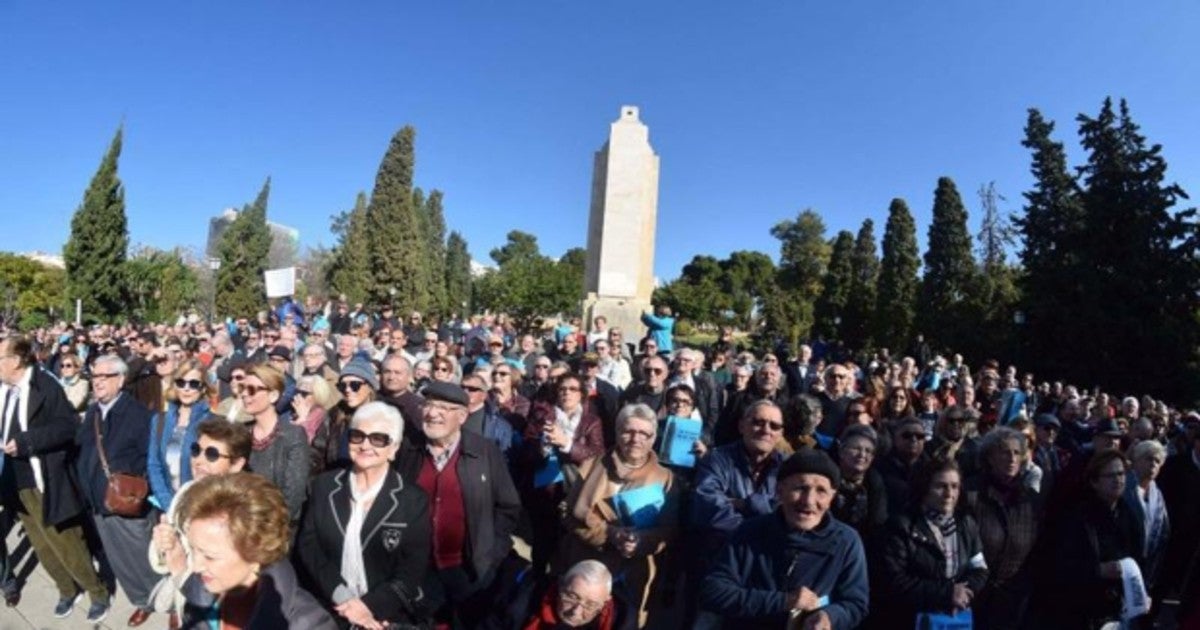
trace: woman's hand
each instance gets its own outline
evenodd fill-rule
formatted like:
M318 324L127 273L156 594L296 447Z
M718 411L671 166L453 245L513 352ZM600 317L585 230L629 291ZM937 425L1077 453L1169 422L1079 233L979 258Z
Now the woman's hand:
M167 516L164 514L160 516L160 522L154 526L152 534L152 541L157 551L160 555L164 556L173 551L178 544L178 538L174 529L169 523Z
M952 599L953 606L956 611L968 609L973 598L973 592L967 587L966 583L956 583L953 588Z
M310 396L297 395L292 397L291 405L295 413L294 424L303 424L307 419L307 417L313 406Z
M544 432L547 442L551 445L557 448L566 448L569 442L564 430L556 423L549 425Z
M374 618L371 612L365 605L360 598L354 598L334 606L335 611L353 624L369 630L383 630L383 625Z

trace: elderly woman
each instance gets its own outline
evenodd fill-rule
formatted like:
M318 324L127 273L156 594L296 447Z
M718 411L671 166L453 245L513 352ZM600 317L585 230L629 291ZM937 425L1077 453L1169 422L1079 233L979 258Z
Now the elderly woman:
M209 415L208 396L209 390L207 370L198 360L192 359L184 362L176 371L170 388L165 389L171 399L165 412L158 413L151 421L147 464L149 480L152 492L150 499L161 511L172 504L174 494L180 486L191 479L190 450L196 439L196 427Z
M987 580L988 570L982 551L978 528L972 516L958 510L962 479L954 460L935 460L922 468L914 479L913 494L916 500L909 509L892 516L888 523L879 564L878 583L881 588L881 605L874 610L883 619L905 626L913 624L920 613L954 614L972 607L975 594L981 590Z
M90 383L82 377L83 362L78 354L68 353L60 356L59 367L61 373L60 380L66 395L74 410L81 413L86 407L90 390Z
M837 457L841 478L831 509L838 520L854 528L866 544L870 545L877 534L881 532L888 518L886 489L882 477L873 467L878 441L877 434L871 427L863 425L851 425L842 431L837 448Z
M648 615L649 595L653 590L656 573L654 556L660 555L676 534L678 515L678 492L671 470L659 464L652 447L657 433L657 414L646 404L631 404L620 410L616 420L617 443L612 451L589 459L580 466L580 481L567 495L563 545L554 560L555 573L562 574L570 566L585 558L602 561L613 572L624 576L622 587L638 610L638 626L645 627ZM662 502L652 501L635 514L626 513L622 506L634 509L638 505L624 502L630 491L645 489L642 493L652 493L651 486L658 486Z
M456 373L456 364L449 356L435 356L430 360L432 368L431 376L433 381L440 382L457 383L459 379ZM443 342L439 342L439 347L442 343Z
M519 393L521 378L521 371L505 360L493 363L491 388L492 398L500 412L517 431L522 431L525 427L530 411L530 401Z
M346 468L350 466L349 447L347 435L350 420L357 409L368 403L376 400L379 384L378 378L372 365L366 359L356 358L346 364L340 372L337 388L341 395L341 401L329 410L327 422L318 429L312 442L313 467L318 472L325 470Z
M250 469L278 486L283 493L292 522L297 522L305 500L310 462L307 440L303 429L290 422L290 416L279 417L274 406L284 390L284 375L270 366L259 364L248 368L238 396L246 411L252 418L252 452L250 458Z
M964 496L964 504L977 520L985 560L989 569L987 584L974 600L973 608L977 618L987 620L988 628L1019 628L1028 626L1025 616L1032 590L1030 554L1035 544L1040 526L1041 502L1037 493L1024 483L1025 469L1029 454L1029 442L1024 434L1012 428L1000 426L992 429L980 440L978 456L979 473L978 487L968 489Z
M1138 442L1130 451L1130 470L1127 477L1124 499L1141 526L1143 543L1141 571L1148 591L1154 586L1161 561L1166 550L1166 544L1170 534L1170 525L1163 497L1156 480L1166 458L1166 448L1154 439Z
M425 621L420 587L429 563L430 522L427 496L417 485L406 485L390 464L395 458L403 436L403 419L397 409L383 402L370 402L355 410L348 433L352 469L331 470L314 479L311 501L298 537L298 556L314 592L336 613L343 628L356 627L366 630L384 630L389 623L418 625Z
M297 381L295 392L291 402L291 406L294 413L293 423L299 425L304 429L310 445L318 432L328 421L329 411L335 408L342 398L323 376L314 374L301 376Z
M208 630L212 628L294 628L333 630L338 626L316 600L299 586L296 574L287 558L290 536L288 507L279 488L268 480L255 474L239 473L209 476L194 483L180 507L180 515L191 551L191 575L181 588L186 601L182 623L184 630Z
M239 423L231 423L219 417L208 417L196 426L194 439L188 451L191 480L178 489L159 524L155 525L149 552L150 564L158 574L170 574L171 579L155 590L154 610L171 613L169 627L178 627L177 611L184 606L178 588L189 574L187 568L189 550L180 538L178 529L181 525L178 510L187 491L195 482L209 476L241 472L249 459L252 440L249 427Z

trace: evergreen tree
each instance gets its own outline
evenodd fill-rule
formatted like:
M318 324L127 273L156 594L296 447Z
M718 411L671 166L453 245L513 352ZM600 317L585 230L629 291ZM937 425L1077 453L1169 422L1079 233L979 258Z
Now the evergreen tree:
M841 329L842 340L849 349L859 350L867 348L871 345L871 334L874 315L875 311L879 265L872 220L868 218L864 220L856 237L851 261L852 265L852 278Z
M980 230L976 238L979 244L976 279L970 284L966 296L966 315L963 320L972 323L974 333L962 338L953 349L967 356L999 358L1004 361L1029 369L1017 350L1017 339L1013 319L1017 309L1018 293L1016 283L1019 271L1006 262L1006 247L1012 244L1012 235L1007 215L1001 212L998 204L1005 199L996 190L993 182L978 190L982 211Z
M444 280L446 273L446 227L443 206L443 193L435 188L430 193L422 207L426 232L427 266L429 273L430 298L431 308L440 313L446 313L450 308L447 303L446 288Z
M927 250L924 256L924 275L921 285L921 298L918 302L916 332L920 332L938 348L960 348L967 339L976 333L976 323L968 319L964 300L973 282L974 260L972 253L972 241L967 224L967 212L953 180L948 177L940 177L937 184L927 242Z
M777 274L779 291L767 305L768 317L768 330L779 336L794 348L801 338L808 338L813 324L813 306L821 290L821 283L830 255L830 246L824 235L825 226L819 214L809 208L798 214L797 219L782 221L771 229L771 234L781 242L780 262Z
M403 310L414 309L423 311L428 309L430 295L427 270L426 237L419 212L413 205L413 187L415 130L410 126L406 126L394 135L379 167L367 213L367 222L371 275L366 287L369 300L377 304L396 301Z
M268 267L268 260L272 239L266 218L271 181L268 177L254 202L243 207L236 220L228 226L222 235L219 246L220 266L217 271L215 302L218 316L250 317L266 306L266 299L263 273Z
M452 231L449 235L447 242L445 281L447 306L447 314L456 313L464 314L470 307L470 301L473 295L472 284L471 261L466 241L458 231Z
M112 321L124 314L125 298L124 264L127 255L128 232L124 201L124 189L118 175L118 163L123 141L123 129L119 127L86 191L82 202L72 218L70 238L64 248L67 284L67 297L73 305L75 299L82 300L83 314L89 319Z
M876 313L873 337L879 345L889 348L898 353L905 351L912 339L918 284L917 274L919 263L914 221L904 200L897 198L891 202L882 244L882 257L878 280Z
M1026 201L1023 215L1014 219L1023 240L1021 260L1024 273L1020 279L1021 306L1027 323L1018 333L1018 356L1026 358L1035 371L1066 376L1077 361L1073 354L1085 342L1072 318L1082 304L1083 291L1077 279L1089 264L1083 256L1082 247L1087 239L1083 211L1076 180L1069 174L1064 145L1052 139L1054 123L1045 119L1037 109L1029 109L1022 145L1032 152L1031 172L1034 178L1034 187L1023 195ZM1037 353L1026 350L1037 348Z
M332 231L339 240L331 254L332 260L327 271L327 281L334 292L344 295L350 303L364 302L367 298L366 287L371 276L370 263L370 242L367 225L367 212L368 204L365 192L358 192L354 208L333 217Z
M777 291L775 263L767 254L755 251L735 251L728 258L720 263L723 273L722 282L723 294L729 302L729 310L733 311L735 321L721 323L731 323L745 330L755 329L755 317L762 312L766 303Z
M843 230L834 238L829 264L823 279L823 288L815 306L815 317L814 332L831 339L842 339L840 328L850 296L851 285L853 281L854 236L851 232Z

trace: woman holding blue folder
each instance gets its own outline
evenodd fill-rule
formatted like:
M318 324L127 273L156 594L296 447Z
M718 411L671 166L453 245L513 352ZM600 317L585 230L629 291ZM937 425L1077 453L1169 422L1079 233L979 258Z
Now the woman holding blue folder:
M659 573L658 559L677 534L679 490L671 471L659 463L653 447L657 432L657 414L645 404L632 404L622 408L616 419L616 447L609 452L589 459L580 466L580 480L569 492L566 502L567 510L563 522L565 534L553 567L557 575L584 558L602 561L615 576L629 601L638 605L638 627L645 627L648 617L649 597Z

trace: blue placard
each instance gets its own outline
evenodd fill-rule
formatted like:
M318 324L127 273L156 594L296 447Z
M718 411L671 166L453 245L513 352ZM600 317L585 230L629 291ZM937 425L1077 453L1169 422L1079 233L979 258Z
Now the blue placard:
M695 419L671 416L665 421L663 438L661 443L659 456L662 463L689 468L694 467L696 458L693 449L694 442L699 439L702 432L702 422Z
M916 630L973 630L973 617L971 609L966 609L954 614L919 612L916 619Z
M653 484L620 492L612 498L614 506L624 525L638 529L653 527L657 524L660 511L665 502L665 495L663 485Z
M558 458L557 451L552 451L547 458L543 466L535 471L534 480L534 488L543 488L564 480L564 478Z

